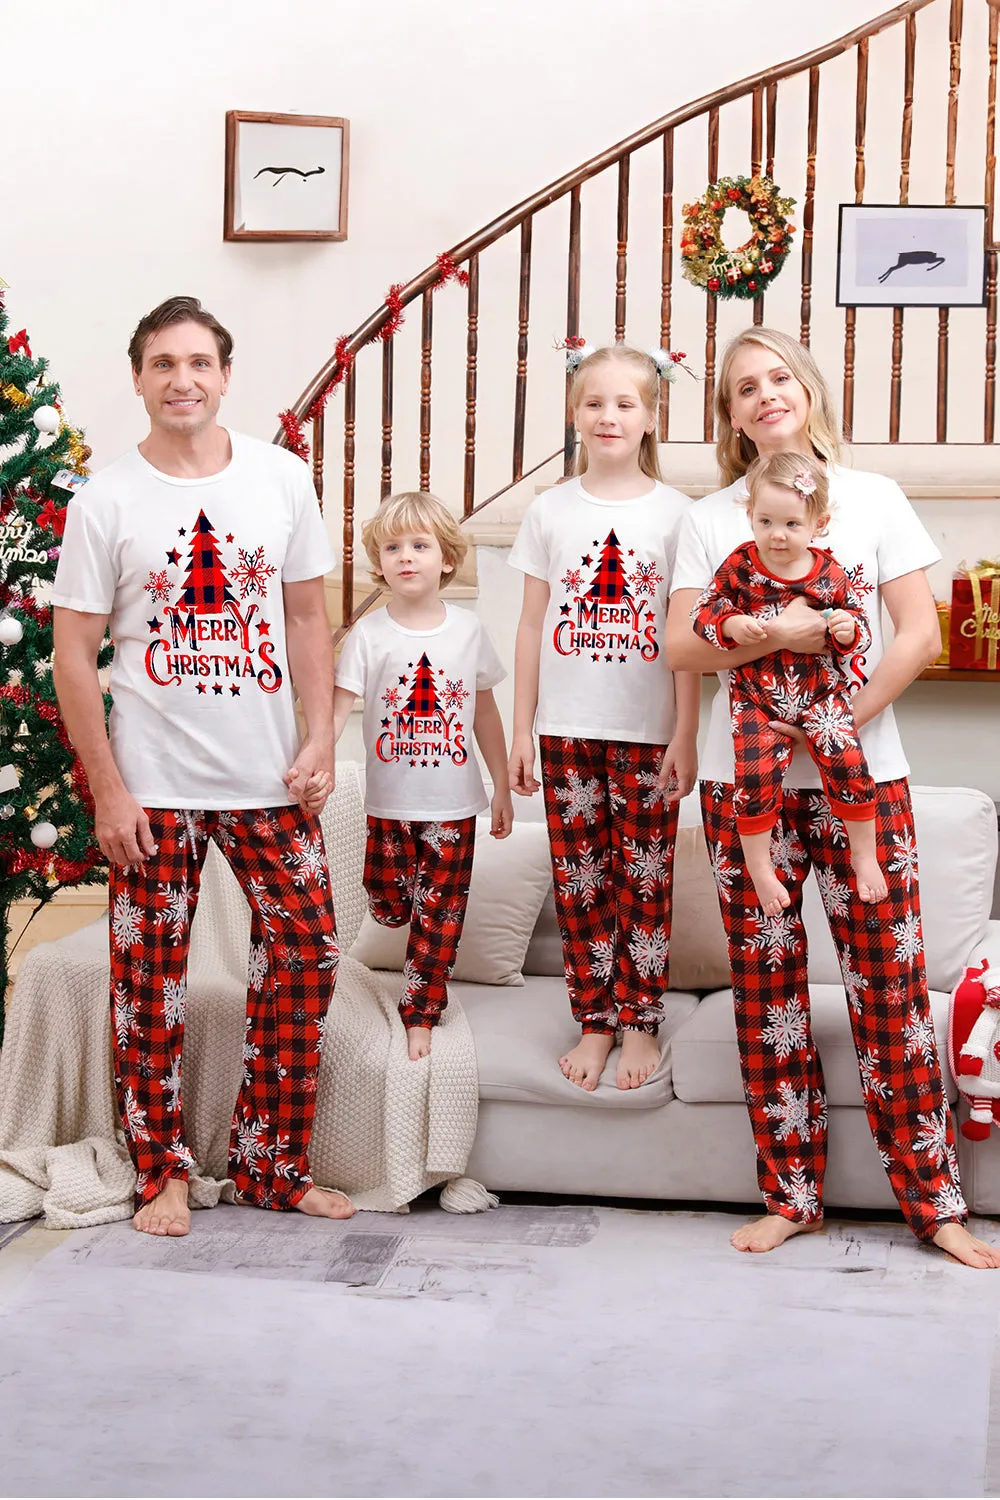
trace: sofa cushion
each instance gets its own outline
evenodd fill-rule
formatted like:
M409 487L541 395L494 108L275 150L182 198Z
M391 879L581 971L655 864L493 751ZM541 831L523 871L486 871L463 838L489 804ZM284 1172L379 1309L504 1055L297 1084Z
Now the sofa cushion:
M456 958L454 978L472 983L496 985L522 985L521 968L534 924L551 880L547 832L544 824L515 822L511 835L503 841L489 838L488 825L478 827L466 919ZM409 927L393 928L380 925L366 912L357 939L349 950L350 956L373 970L403 971Z
M696 1012L697 1000L693 995L670 993L664 997L665 1018L660 1028L661 1062L651 1079L639 1089L619 1090L614 1082L619 1051L613 1050L602 1080L591 1094L564 1079L557 1061L579 1038L579 1029L572 1019L564 978L528 976L522 989L491 989L482 985L451 984L448 991L459 998L473 1032L478 1060L481 1097L591 1108L649 1109L667 1103L673 1096L671 1081L671 1041L676 1030Z
M709 994L671 1038L672 1074L675 1097L687 1103L744 1102L737 1046L732 989ZM809 984L812 1027L822 1063L829 1106L863 1106L858 1065L843 986ZM949 1101L954 1102L958 1094L948 1065L946 1044L949 995L932 990L930 996L937 1046Z

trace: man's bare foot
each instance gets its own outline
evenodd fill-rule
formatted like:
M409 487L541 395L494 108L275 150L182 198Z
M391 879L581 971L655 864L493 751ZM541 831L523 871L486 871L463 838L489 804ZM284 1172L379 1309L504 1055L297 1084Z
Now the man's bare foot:
M625 1029L623 1033L620 1059L617 1070L617 1085L620 1090L640 1087L655 1070L660 1060L660 1049L657 1034Z
M293 1207L309 1216L327 1217L334 1219L346 1219L352 1217L356 1211L348 1196L338 1190L323 1189L313 1185Z
M778 915L782 909L787 908L790 903L790 897L779 877L771 866L766 869L751 869L750 872L758 899L765 915L770 916Z
M153 1235L180 1237L189 1233L191 1217L188 1201L188 1185L185 1179L169 1178L160 1193L143 1205L134 1215L133 1224L137 1231Z
M583 1035L580 1042L558 1061L564 1075L568 1080L587 1091L593 1091L597 1086L614 1043L614 1033L590 1032Z
M731 1237L731 1245L741 1252L762 1253L770 1251L778 1247L791 1237L801 1233L815 1232L823 1227L822 1218L805 1224L780 1215L771 1214L740 1228Z
M429 1055L431 1048L431 1039L432 1035L431 1028L420 1026L406 1027L409 1060L415 1060Z
M877 859L854 855L852 861L859 896L862 901L868 903L878 903L886 900L888 896L887 882Z
M1000 1247L990 1245L972 1235L965 1226L957 1223L949 1223L942 1226L932 1238L932 1243L962 1264L978 1269L1000 1269Z

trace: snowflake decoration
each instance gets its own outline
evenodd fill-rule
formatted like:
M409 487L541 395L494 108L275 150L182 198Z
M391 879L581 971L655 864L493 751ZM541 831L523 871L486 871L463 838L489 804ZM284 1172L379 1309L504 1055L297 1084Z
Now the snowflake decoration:
M913 1149L917 1151L926 1151L931 1162L936 1166L940 1166L947 1160L949 1144L948 1139L948 1119L945 1107L928 1114L917 1114L916 1121L921 1130L913 1142Z
M738 868L729 861L724 852L721 842L709 843L709 858L717 890L721 898L727 902L731 901L731 894L730 887L739 874Z
M322 934L323 952L318 964L319 970L330 971L336 974L339 962L339 946L336 936L332 934Z
M172 591L165 570L157 571L151 570L147 581L143 586L144 590L150 593L152 603L160 602L165 603L169 602L170 595Z
M921 1059L926 1065L933 1065L937 1060L936 1040L932 1020L929 1015L921 1015L911 1012L905 1027L905 1052L907 1057Z
M275 834L273 814L265 812L258 815L253 822L253 832L255 837L264 842L274 842Z
M846 881L840 880L832 869L816 868L816 879L824 906L829 917L846 917L850 911L851 897L850 887Z
M220 850L227 851L236 848L237 841L235 835L235 830L237 826L237 816L231 812L224 811L219 814L218 823L214 835L214 839Z
M268 961L266 945L262 942L250 944L248 960L248 987L259 994L263 989L268 970Z
M915 839L908 832L901 835L893 834L894 852L888 866L890 870L901 874L904 883L908 888L918 877L918 859Z
M420 992L424 986L424 981L419 969L412 959L406 958L402 974L402 984L401 1002L405 1004L411 1002Z
M208 837L205 825L205 815L203 810L179 810L174 813L175 823L181 826L182 830L179 837L179 846L182 852L186 847L194 855L197 851L197 844L206 842Z
M949 1182L933 1194L932 1202L938 1221L958 1220L963 1223L968 1214L968 1209L960 1188L955 1182Z
M249 1037L245 1037L243 1044L242 1053L244 1069L244 1077L249 1080L249 1074L253 1063L258 1059L261 1054L261 1050Z
M860 600L875 592L875 586L865 578L863 562L849 566L845 566L844 570L849 580L852 591L857 595Z
M570 595L577 595L581 593L583 589L583 578L581 569L569 568L560 582Z
M167 1027L174 1027L183 1025L185 1017L186 1001L186 981L182 978L177 980L169 979L165 980L163 986L164 1008L164 1022Z
M769 850L773 865L794 880L795 876L794 865L806 862L806 853L793 828L788 828L782 823L776 823L773 827Z
M626 837L623 841L623 853L631 878L637 885L641 896L652 896L659 887L666 887L670 873L670 848L665 846L662 838L657 834L644 846Z
M446 711L461 711L465 703L470 696L470 692L465 688L461 679L452 680L446 678L444 688L439 690L441 700Z
M777 1058L783 1062L794 1052L804 1051L808 1041L808 1019L800 1001L794 997L783 1004L778 1003L767 1006L768 1024L761 1030L761 1042L773 1048Z
M453 824L445 824L438 822L428 822L422 825L422 840L438 854L442 853L445 845L453 845L459 842L459 829Z
M852 745L857 740L853 714L835 699L825 699L815 703L803 718L803 726L809 733L812 742L824 756L830 756Z
M589 944L588 970L591 977L597 982L608 984L612 979L614 963L614 948L610 939L599 939ZM573 976L568 971L566 979L571 980Z
M811 700L810 694L796 670L790 669L779 677L772 673L762 674L761 686L774 710L776 716L785 722L794 723L798 722L809 708Z
M879 1056L878 1049L874 1047L859 1053L859 1065L862 1089L867 1098L876 1097L882 1100L889 1100L892 1096L891 1088L882 1080L879 1070Z
M604 885L607 862L607 855L594 850L585 841L579 848L579 860L575 861L569 857L556 859L555 864L556 877L563 891L572 895L578 895L583 906L588 909L594 905Z
M239 564L231 569L231 576L239 586L241 598L245 598L252 593L256 594L261 598L266 598L268 580L274 576L277 571L276 567L265 561L263 545L251 552L238 548Z
M587 826L596 822L601 799L601 789L599 781L594 777L584 782L575 769L569 769L565 785L557 785L554 790L556 800L564 805L561 815L563 823L568 825L578 818Z
M140 907L133 903L126 892L120 892L116 898L111 919L111 931L115 947L123 951L142 939L142 912Z
M669 950L669 941L665 927L660 924L651 928L636 926L633 930L628 942L628 947L636 968L643 979L660 978L665 973Z
M818 839L831 841L835 846L845 847L848 841L846 831L842 821L832 810L824 794L815 792L810 800L811 819L810 824L810 833Z
M322 889L326 888L328 877L326 854L321 835L296 834L293 838L291 849L284 854L284 862L292 872L293 883L301 889L313 883Z
M778 1140L785 1141L794 1136L802 1143L811 1137L813 1127L810 1119L808 1089L798 1093L786 1079L778 1085L778 1101L765 1106L765 1114L776 1123L775 1134Z
M636 780L637 787L647 788L642 798L642 804L644 808L651 809L659 804L664 805L667 794L666 789L660 788L658 784L658 773L650 771L637 773Z
M780 967L785 955L791 956L801 951L802 942L795 932L794 917L785 911L773 916L768 916L762 913L753 915L757 931L749 936L743 946L744 951L766 953L768 966L773 972Z
M269 1126L269 1118L266 1114L254 1118L244 1114L236 1126L235 1137L236 1153L245 1164L251 1175L256 1177L260 1175L259 1162L270 1158L274 1148L268 1144L266 1139Z
M790 1165L790 1178L777 1177L778 1185L786 1197L789 1205L806 1223L816 1217L819 1211L818 1194L814 1179L808 1176L802 1161L792 1161Z
M124 985L116 983L113 988L113 1014L116 1037L119 1048L123 1048L127 1045L129 1034L137 1031L134 1006L127 994Z
M267 888L263 881L255 876L250 878L247 893L268 935L273 938L275 934L274 918L279 917L288 919L289 914L287 909L269 895Z
M170 942L175 945L181 942L187 931L189 907L189 891L186 881L182 881L179 885L175 886L169 883L162 883L157 886L155 926L169 929Z
M863 1000L863 992L869 988L869 982L867 978L853 970L850 959L848 958L842 962L841 969L847 1000L852 1010L858 1015L861 1011Z
M640 595L645 594L651 597L655 596L658 586L664 582L664 577L659 573L655 560L648 563L637 562L634 571L629 577L629 582L635 594Z
M921 927L919 915L908 911L900 921L890 924L895 941L895 958L902 961L916 959L923 950Z
M170 1073L160 1081L168 1096L166 1107L169 1112L176 1113L180 1111L181 1069L181 1058L175 1055L171 1061Z
M124 1091L124 1122L129 1135L135 1140L145 1141L150 1139L146 1121L146 1115L135 1096L133 1089L128 1085Z
M398 686L390 685L385 690L382 695L382 702L391 710L398 707L403 696Z

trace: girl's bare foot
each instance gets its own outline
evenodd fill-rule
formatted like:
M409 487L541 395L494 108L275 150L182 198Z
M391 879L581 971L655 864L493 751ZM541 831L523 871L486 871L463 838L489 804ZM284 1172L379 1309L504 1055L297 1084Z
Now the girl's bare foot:
M333 1219L346 1219L352 1217L356 1211L348 1196L341 1191L319 1188L313 1185L294 1206L299 1211L309 1216L327 1217Z
M134 1215L133 1224L137 1231L153 1235L179 1237L187 1234L190 1230L191 1216L188 1204L188 1185L186 1179L170 1178L158 1195L144 1204Z
M431 1048L431 1028L420 1026L406 1027L409 1060L415 1060L429 1055Z
M801 1233L814 1232L824 1227L822 1218L805 1224L780 1215L771 1214L742 1227L731 1236L731 1244L740 1252L765 1253L778 1247L791 1237Z
M774 916L779 914L781 910L789 906L790 898L788 893L777 874L771 866L764 870L749 870L759 902L766 916Z
M888 896L888 888L886 880L876 858L868 858L853 854L852 861L859 896L862 901L868 903L878 903L886 900Z
M655 1070L660 1060L659 1042L656 1033L648 1033L627 1029L623 1033L620 1059L617 1071L617 1085L620 1090L640 1087Z
M978 1269L1000 1269L1000 1247L990 1245L972 1235L965 1226L957 1223L949 1223L942 1226L932 1238L932 1243L962 1264Z
M568 1080L587 1091L593 1091L597 1086L614 1043L614 1034L610 1032L588 1032L583 1035L580 1042L558 1061L564 1075Z

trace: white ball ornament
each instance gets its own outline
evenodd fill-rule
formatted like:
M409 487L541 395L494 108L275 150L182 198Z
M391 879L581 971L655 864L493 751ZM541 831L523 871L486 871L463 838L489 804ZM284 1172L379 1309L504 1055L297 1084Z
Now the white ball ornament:
M30 835L32 843L38 848L50 848L55 844L58 838L58 829L49 822L36 823L32 828Z
M37 429L44 434L54 434L58 432L61 420L60 413L54 406L46 405L36 409L33 414L32 419Z
M8 616L0 619L0 643L9 646L18 644L23 636L23 628L16 618Z

